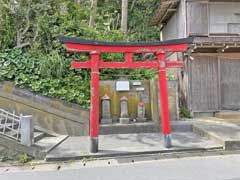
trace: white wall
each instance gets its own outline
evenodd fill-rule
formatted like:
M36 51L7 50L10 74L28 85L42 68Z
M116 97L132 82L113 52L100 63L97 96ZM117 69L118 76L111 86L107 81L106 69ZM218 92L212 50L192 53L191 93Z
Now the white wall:
M175 13L170 19L167 24L168 25L165 25L162 31L163 33L163 40L175 39L178 38L177 20L177 16L175 15L178 13Z
M179 5L177 9L176 13L173 14L173 15L168 22L164 27L162 31L163 39L164 40L176 39L181 38L185 38L186 36L185 19L186 15L185 14L185 0L182 0Z
M186 38L187 34L186 36L187 33L186 30L187 32L186 25L186 2L185 0L181 0L178 8L177 17L178 25L177 23L178 29L178 38Z

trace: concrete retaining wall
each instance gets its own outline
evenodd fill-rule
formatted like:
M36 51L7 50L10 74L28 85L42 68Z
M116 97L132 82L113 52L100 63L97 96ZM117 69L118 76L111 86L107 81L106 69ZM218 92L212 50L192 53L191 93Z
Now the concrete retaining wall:
M89 112L78 105L64 102L60 100L53 98L47 98L37 94L32 93L32 92L15 87L12 83L8 82L0 82L0 108L2 108L11 111L15 111L16 114L32 115L35 125L37 125L48 130L55 132L59 134L78 135L88 135L89 125Z

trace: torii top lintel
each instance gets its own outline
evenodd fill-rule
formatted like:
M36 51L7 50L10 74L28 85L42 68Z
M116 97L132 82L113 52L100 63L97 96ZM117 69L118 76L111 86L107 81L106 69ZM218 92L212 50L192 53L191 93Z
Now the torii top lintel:
M159 66L158 61L154 61L132 62L132 53L146 53L150 52L151 53L162 54L168 52L183 52L187 50L190 44L192 44L193 40L192 38L188 38L172 40L163 41L155 42L109 42L95 41L63 36L59 35L58 37L60 42L64 44L68 52L76 52L103 53L107 52L112 53L125 53L125 62L105 62L102 60L98 60L99 64L99 68L158 68ZM75 61L71 62L71 68L90 68L91 64L91 60L84 62L79 62ZM163 59L166 63L166 67L183 67L183 62L179 61L170 61Z

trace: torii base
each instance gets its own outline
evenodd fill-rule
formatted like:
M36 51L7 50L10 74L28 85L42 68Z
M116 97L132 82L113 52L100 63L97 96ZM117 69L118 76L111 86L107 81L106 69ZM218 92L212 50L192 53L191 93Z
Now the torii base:
M98 151L98 137L90 137L90 153L97 153Z
M172 138L171 134L167 134L169 135L164 135L164 147L167 148L171 148L172 146Z

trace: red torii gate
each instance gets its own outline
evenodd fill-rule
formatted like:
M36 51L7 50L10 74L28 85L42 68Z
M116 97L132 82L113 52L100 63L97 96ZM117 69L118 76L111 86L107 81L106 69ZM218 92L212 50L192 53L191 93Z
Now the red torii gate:
M171 147L171 132L169 116L168 103L167 87L166 74L166 68L179 67L183 67L184 65L182 61L170 61L164 58L167 52L185 52L188 48L188 44L193 43L191 38L172 40L157 42L141 43L107 42L94 41L62 36L58 36L60 42L64 44L68 52L90 52L91 59L84 62L80 62L74 61L71 62L71 68L75 69L78 68L87 68L91 69L91 81L90 85L91 90L90 109L90 152L94 153L98 152L99 119L99 69L104 68L126 69L137 68L153 68L158 70L158 77L159 91L161 119L162 123L162 132L164 135L164 144L167 148ZM100 54L104 52L113 53L125 53L125 62L105 62L100 59ZM155 60L139 62L134 62L131 56L135 53L155 53L157 57Z

